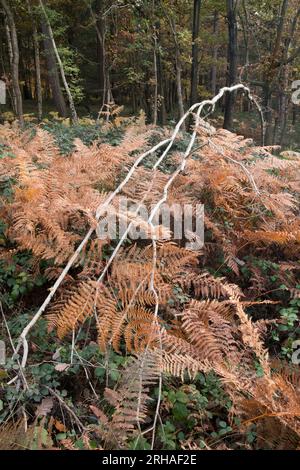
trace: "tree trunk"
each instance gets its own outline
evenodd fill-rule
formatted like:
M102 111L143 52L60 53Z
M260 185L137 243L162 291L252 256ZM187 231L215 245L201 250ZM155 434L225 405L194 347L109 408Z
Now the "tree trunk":
M73 98L68 84L66 78L62 62L56 45L51 26L50 22L43 4L42 0L39 1L40 6L44 15L49 35L49 39L51 42L56 58L65 90L68 97L72 120L73 124L78 122L78 118Z
M240 22L241 22L244 41L245 53L244 66L242 69L239 79L242 82L248 83L249 70L250 60L250 51L249 47L250 41L250 29L248 13L246 4L245 0L242 0L242 10L243 14L240 14ZM251 101L246 97L242 99L242 111L250 112L251 108ZM245 70L244 75L243 79L243 71Z
M237 0L227 0L227 11L228 31L229 35L228 48L228 72L227 85L230 86L236 84L237 78L237 50L238 46L237 39L237 23L236 14ZM232 130L233 122L233 113L235 101L235 93L226 93L225 104L224 124L223 126L225 129Z
M32 102L33 97L31 85L31 58L25 56L24 51L21 57L19 71L20 69L20 76L22 76L22 95L24 100L31 100ZM29 49L29 43L26 45L23 44L23 49Z
M176 83L177 95L179 114L179 118L183 117L185 113L184 108L182 89L182 67L181 63L179 43L178 42L176 30L176 26L174 21L173 18L169 17L169 21L171 28L174 40L175 48L175 57L176 79ZM183 124L182 129L185 130L185 124Z
M107 112L107 120L109 120L109 114L110 106L114 101L111 86L109 69L107 66L106 56L105 41L105 21L103 18L103 0L97 0L96 5L97 13L96 17L91 5L89 8L90 12L97 35L97 47L98 51L99 71L100 102L100 110L98 114L98 122L101 116L103 110Z
M10 31L7 21L7 19L5 16L5 29L7 41L8 50L9 62L10 70L12 70L13 64L13 55L11 38ZM11 102L11 106L14 113L15 115L16 113L16 100L13 86L10 94L10 92L9 93L10 100ZM10 91L10 88L8 90Z
M216 95L217 79L217 66L218 50L218 46L216 42L213 47L213 63L211 69L211 85L212 95L214 96ZM215 41L218 34L219 24L219 15L217 9L214 13L213 29L213 33Z
M97 38L97 53L99 66L98 71L99 80L100 96L100 106L102 109L107 100L106 91L106 63L105 40L105 25L102 16L103 4L103 0L97 0L96 4L97 18L94 14L92 8L90 8L91 14L95 22L95 26Z
M272 90L270 86L270 83L266 81L264 84L263 89L263 106L264 112L265 126L265 130L264 141L265 145L271 145L272 141L272 123L273 119L272 112Z
M288 120L289 104L290 106L291 98L289 91L290 64L288 62L290 55L290 49L295 33L297 29L298 22L300 15L300 7L294 16L290 29L290 33L288 37L285 41L284 59L284 63L282 67L282 77L283 75L282 83L282 87L280 112L279 116L280 136L279 144L283 147L285 137Z
M38 34L35 19L33 19L33 35L34 53L35 57L36 87L36 93L38 109L38 122L42 121L43 106L42 101L42 90L41 77L40 54L40 49L39 45ZM28 10L31 17L32 15L32 10L30 2L30 0L27 0Z
M274 85L274 78L278 76L278 71L276 65L279 56L281 52L281 43L284 30L284 25L287 12L289 4L289 0L283 0L281 7L279 20L276 35L274 46L271 52L270 58L270 62L268 66L265 71L264 78L264 85L263 89L264 95L263 101L265 116L265 138L264 140L266 145L272 145L272 130L271 128L273 120L273 116L271 104L272 102L272 96Z
M159 103L158 110L158 121L161 126L165 126L166 122L166 117L165 94L164 89L163 74L161 56L160 51L158 46L160 39L160 24L158 21L155 26L155 30L157 33L157 40L155 49L156 53L157 74L158 90L158 99Z
M156 52L157 46L157 38L156 31L155 29L153 38L154 40L154 50L153 54L154 68L154 77L155 85L154 94L153 115L153 123L155 127L157 125L158 113L158 80L157 59L157 50Z
M16 113L20 126L24 126L23 109L23 105L21 92L19 84L19 50L18 41L15 23L13 14L6 0L1 0L1 2L5 12L9 28L9 32L10 42L9 47L11 47L12 55L12 62L11 67L14 96L16 109Z
M292 125L295 126L297 122L297 118L298 106L294 104L293 103L292 114Z
M198 42L200 26L200 20L201 0L194 0L193 18L192 41L192 56L191 79L191 83L190 104L191 106L197 102L198 98L198 82L199 60L199 47Z
M36 93L37 97L38 113L38 120L40 121L42 120L43 108L42 88L41 77L40 56L40 51L38 38L37 31L35 24L34 23L33 31L34 49L35 55L36 77Z
M48 73L48 77L53 98L56 108L58 112L62 117L66 117L68 115L67 108L64 96L61 89L60 82L59 74L57 66L54 52L52 44L50 39L49 30L47 25L43 20L41 25L43 36L44 47L46 58Z
M289 84L289 65L284 65L282 72L282 87L280 95L280 108L278 117L280 134L278 144L283 145L286 130L288 114L289 102L289 98L288 94L289 94L288 88ZM273 143L277 143L277 139L276 141Z

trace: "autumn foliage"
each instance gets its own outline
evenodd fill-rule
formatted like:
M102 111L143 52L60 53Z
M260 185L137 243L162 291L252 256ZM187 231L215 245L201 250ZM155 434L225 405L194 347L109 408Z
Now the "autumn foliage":
M155 254L152 241L133 242L128 239L117 251L104 275L102 274L117 245L116 240L98 240L96 212L122 180L136 160L137 151L147 150L153 141L164 138L157 130L140 122L129 125L118 147L96 141L90 148L78 140L72 155L62 156L50 135L40 128L25 133L8 126L1 126L0 135L12 154L1 159L0 181L13 180L13 196L2 198L1 217L6 224L5 241L0 252L1 259L8 261L17 252L30 251L37 271L41 261L46 262L44 273L51 285L57 278L87 232L93 228L93 233L45 311L49 333L55 331L60 344L71 343L79 332L84 332L86 341L96 340L101 352L112 350L129 358L121 377L114 389L106 387L103 396L113 411L109 413L96 400L91 406L98 424L90 424L82 431L87 449L92 435L96 435L104 448L126 448L128 441L138 436L149 422L157 419L150 397L152 388L173 377L181 383L192 382L199 373L216 372L232 403L230 414L233 432L245 437L249 428L255 423L257 448L296 448L300 440L300 405L298 368L281 358L271 345L271 333L281 321L278 314L280 302L296 296L300 235L299 212L299 155L291 153L278 156L278 149L255 147L252 141L223 130L217 130L201 121L197 131L198 146L189 156L183 173L178 175L168 190L166 203L203 203L205 207L205 245L200 251L190 251L180 241L157 239ZM170 178L183 159L180 145L185 137L180 135L177 140L177 149L168 156L167 163L154 171L150 161L139 166L129 181L110 204L117 205L119 197L125 196L135 203L142 201L149 207L159 201ZM278 263L278 285L284 285L284 298L275 296L261 267L261 260ZM197 435L191 431L182 444L183 448L198 448ZM128 214L123 215L138 226L142 221ZM217 448L221 445L208 438L207 448ZM235 447L234 440L228 436L225 448ZM65 441L66 448L73 445Z

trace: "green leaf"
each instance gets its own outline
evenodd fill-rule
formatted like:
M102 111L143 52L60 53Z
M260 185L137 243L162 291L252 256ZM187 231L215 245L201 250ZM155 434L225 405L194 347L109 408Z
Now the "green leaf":
M120 372L117 370L111 370L109 374L111 379L114 381L117 381L120 377Z
M105 368L101 367L96 367L94 373L94 374L96 378L100 378L105 376L106 372Z
M178 402L176 402L172 410L173 415L175 419L179 421L184 420L188 417L189 413L189 411L185 404Z
M181 402L179 403L184 403L184 404L188 402L189 400L188 396L182 391L178 391L176 394L176 401Z

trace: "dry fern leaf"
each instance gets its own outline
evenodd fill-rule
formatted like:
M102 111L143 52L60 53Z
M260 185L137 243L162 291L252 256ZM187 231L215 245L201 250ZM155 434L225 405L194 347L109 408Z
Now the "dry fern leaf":
M294 239L294 235L287 231L268 231L259 230L251 232L246 230L243 234L246 239L255 243L275 244L282 245L286 245Z
M209 302L209 301L200 302L193 300L188 307L184 310L182 318L182 326L190 343L197 348L199 356L202 360L207 360L212 364L217 363L221 363L225 360L234 364L239 361L239 353L237 343L233 336L232 324L224 318L224 313L227 314L229 309L225 307L224 303L219 305L216 301Z
M102 413L97 413L100 425L96 431L104 442L104 448L122 449L126 447L126 442L134 436L138 431L138 426L146 419L147 413L147 404L150 400L148 395L149 387L156 384L161 373L160 366L157 355L149 351L131 359L127 367L123 372L120 381L115 390L105 389L105 400L115 408L111 418Z
M23 419L21 419L16 422L9 422L6 424L2 424L0 428L0 450L12 450L26 448L26 437L25 424Z
M196 297L199 298L203 297L210 298L220 299L222 297L234 299L239 299L243 294L237 285L226 283L225 278L216 278L208 273L199 274L193 273L188 273L185 277L177 279L176 280L184 290L192 289Z
M199 371L205 372L209 372L212 368L210 364L199 360L192 356L190 356L185 353L183 354L175 352L170 353L169 351L163 350L161 353L161 357L160 361L162 370L167 374L175 377L179 377L184 380L186 373L190 379L194 379Z
M97 283L93 281L89 281L85 282L81 282L76 290L70 293L65 303L61 301L52 308L52 312L47 315L49 323L57 328L58 337L62 338L70 332L74 331L76 328L94 313L97 302L96 296L97 290Z

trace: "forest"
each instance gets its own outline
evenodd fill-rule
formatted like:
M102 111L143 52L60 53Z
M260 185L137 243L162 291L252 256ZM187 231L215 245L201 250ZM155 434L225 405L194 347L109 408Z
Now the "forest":
M300 450L300 23L300 3L295 0L0 0L0 451L67 451L101 451L95 455L128 455L165 451L170 455L214 455L216 451L293 451Z

